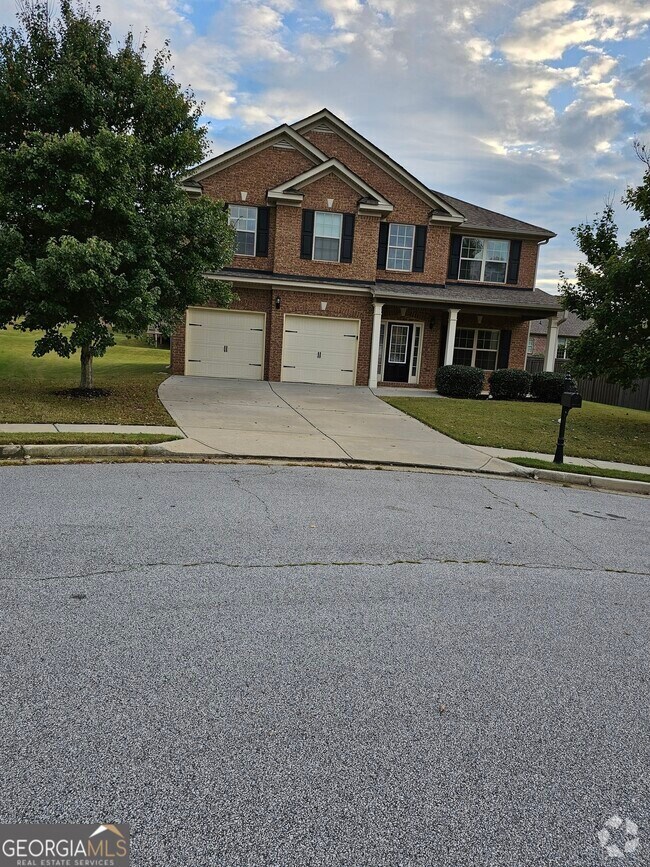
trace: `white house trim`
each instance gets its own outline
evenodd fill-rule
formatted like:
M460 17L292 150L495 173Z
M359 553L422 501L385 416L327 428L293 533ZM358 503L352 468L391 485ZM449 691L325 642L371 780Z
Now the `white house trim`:
M376 203L368 202L360 203L360 210L370 213L386 214L392 212L393 205L358 176L351 171L337 159L330 159L325 162L310 169L298 176L268 191L269 200L282 202L286 199L290 203L302 200L303 194L295 191L316 181L329 174L333 174L339 177L355 190L370 199L374 199Z

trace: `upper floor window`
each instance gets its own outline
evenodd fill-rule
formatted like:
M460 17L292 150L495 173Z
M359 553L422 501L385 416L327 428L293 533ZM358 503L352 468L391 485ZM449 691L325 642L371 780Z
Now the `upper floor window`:
M476 367L485 370L495 370L497 365L499 342L499 330L457 328L454 347L453 364Z
M415 234L415 226L395 223L391 223L389 228L388 247L386 266L387 270L412 271Z
M255 256L256 252L256 242L258 209L255 207L236 205L229 205L229 219L230 225L236 230L236 237L235 254L245 256Z
M477 281L505 283L507 272L510 242L506 240L490 239L471 237L463 237L461 247L459 275L459 279Z
M317 261L334 262L340 262L340 254L342 230L342 214L316 211L314 217L314 234L312 258Z

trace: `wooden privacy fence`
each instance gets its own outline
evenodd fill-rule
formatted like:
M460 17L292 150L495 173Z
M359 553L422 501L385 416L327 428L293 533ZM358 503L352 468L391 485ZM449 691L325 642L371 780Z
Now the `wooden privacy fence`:
M577 380L578 389L584 399L615 406L650 411L650 379L638 380L636 390L624 389L620 386L607 382L603 377L590 380ZM529 373L535 374L543 371L544 362L542 358L534 357L528 357L526 364L526 368ZM555 359L555 372L562 372L566 363L566 359Z

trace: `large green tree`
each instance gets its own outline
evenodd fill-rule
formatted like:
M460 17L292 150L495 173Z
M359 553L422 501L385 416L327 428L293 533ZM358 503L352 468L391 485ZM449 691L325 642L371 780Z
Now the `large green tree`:
M53 17L45 0L33 0L22 7L17 28L0 30L0 326L44 333L35 340L34 356L54 351L65 358L80 351L82 388L93 388L92 360L113 344L113 329L131 335L141 333L151 323L175 318L186 307L216 296L225 304L231 299L226 285L204 280L204 272L218 269L231 260L234 240L222 204L204 198L191 202L178 182L207 153L207 137L194 96L173 80L167 48L147 57L147 45L136 43L130 31L119 46L112 45L110 25L80 2L61 0L59 16Z
M565 308L576 313L584 320L591 320L591 324L571 346L571 371L578 377L591 378L601 376L624 387L631 387L634 380L650 376L650 159L646 147L636 145L637 153L646 166L642 183L637 187L629 189L622 202L639 213L641 224L623 245L619 243L613 206L609 202L600 216L592 222L581 225L573 229L580 250L587 260L577 265L575 283L564 278L560 287Z

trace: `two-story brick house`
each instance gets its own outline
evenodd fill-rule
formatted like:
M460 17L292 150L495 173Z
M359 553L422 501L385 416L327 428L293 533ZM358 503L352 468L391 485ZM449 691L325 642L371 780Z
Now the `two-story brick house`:
M430 190L391 158L326 109L292 125L281 126L200 165L183 184L189 196L206 195L226 202L237 237L237 252L231 267L208 277L231 281L239 299L227 310L214 307L191 308L172 339L172 371L177 374L371 386L383 383L432 388L439 365L453 363L474 365L488 371L506 366L524 368L530 320L548 317L555 328L558 300L534 288L539 246L554 237L554 233Z

